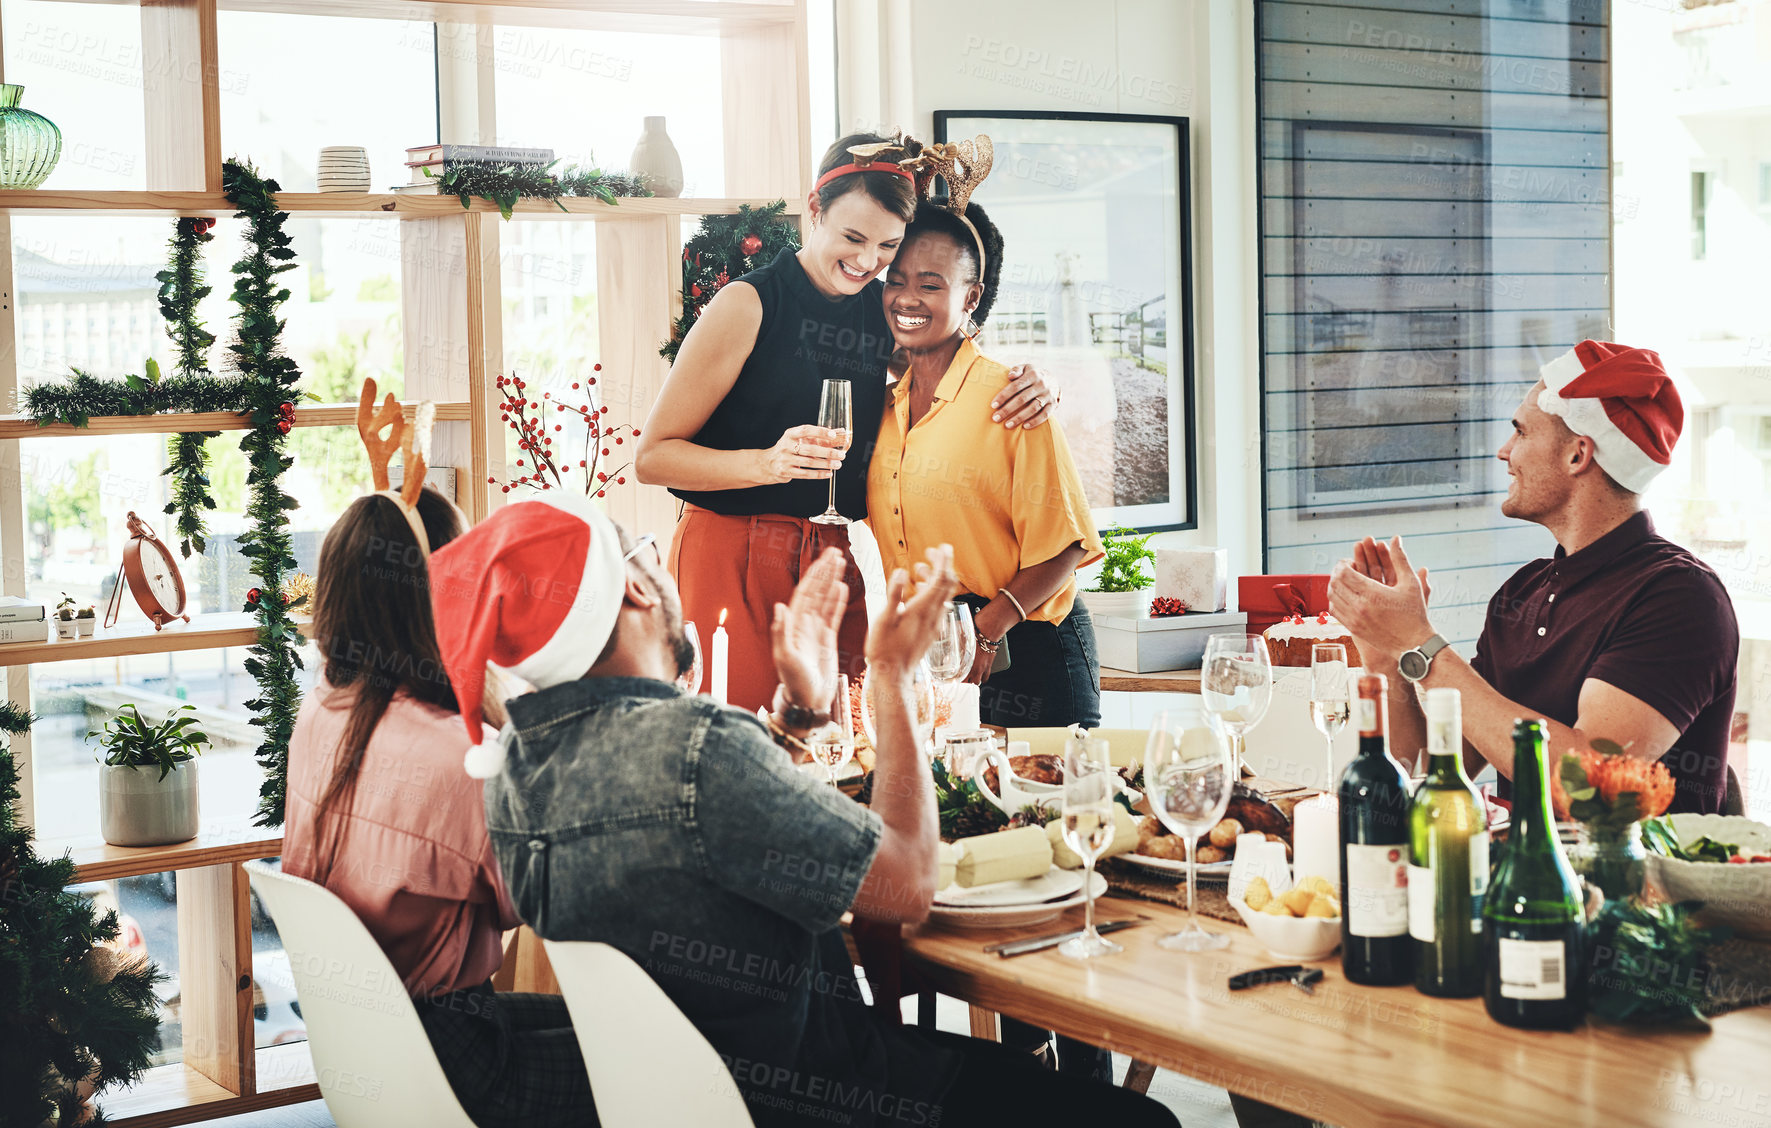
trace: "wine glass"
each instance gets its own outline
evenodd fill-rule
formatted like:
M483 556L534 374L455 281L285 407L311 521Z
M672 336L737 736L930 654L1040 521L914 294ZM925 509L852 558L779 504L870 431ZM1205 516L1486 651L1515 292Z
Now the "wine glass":
M1197 707L1158 712L1150 731L1146 748L1144 783L1150 808L1169 831L1184 840L1187 861L1188 927L1156 941L1161 948L1189 952L1216 950L1229 945L1225 934L1206 931L1198 923L1195 906L1197 838L1215 826L1224 814L1232 794L1236 761L1226 741L1205 722Z
M1273 681L1266 641L1259 635L1235 634L1214 634L1208 638L1202 673L1202 694L1204 706L1229 738L1235 769L1240 774L1245 764L1245 736L1264 716L1270 704Z
M1095 928L1093 882L1096 861L1111 843L1115 832L1114 798L1117 776L1111 763L1108 742L1104 738L1076 734L1066 742L1062 817L1065 843L1084 860L1085 928L1083 935L1063 942L1059 947L1060 954L1081 960L1122 951L1122 946L1104 939Z
M962 602L955 601L949 603L944 610L938 632L927 657L932 677L944 684L956 682L969 673L976 656L976 635L970 606Z
M838 451L847 451L852 437L851 382L845 379L825 379L822 388L819 426L834 432L832 444ZM835 475L833 470L829 480L829 503L826 511L809 519L816 524L845 525L850 521L837 511L834 503Z
M910 698L914 708L913 723L919 746L927 754L930 749L936 711L933 677L926 660L917 662L911 672ZM862 696L862 726L870 742L877 748L878 741L874 699L875 681L870 675L865 681Z
M684 635L690 645L693 655L689 669L678 676L675 682L678 688L689 694L695 694L699 692L703 671L701 646L696 625L690 620L682 623Z
M1325 793L1333 791L1333 742L1349 721L1351 710L1351 681L1345 647L1340 644L1315 644L1312 649L1310 715L1317 730L1325 736L1327 749L1322 789Z
M831 720L814 734L810 744L817 757L827 770L830 784L836 787L841 770L853 759L855 747L852 713L849 707L849 682L846 675L837 675L837 691L832 706Z

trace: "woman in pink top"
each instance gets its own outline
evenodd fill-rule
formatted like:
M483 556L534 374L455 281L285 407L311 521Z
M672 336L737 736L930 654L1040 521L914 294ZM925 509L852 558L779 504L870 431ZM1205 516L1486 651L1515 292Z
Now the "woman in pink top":
M480 783L461 769L468 743L435 638L425 555L394 500L377 495L356 500L325 537L318 570L312 631L324 658L323 674L304 702L291 740L283 869L323 885L348 904L380 944L408 991L455 1094L479 1128L595 1124L588 1078L566 1008L558 996L493 992L489 979L502 963L501 933L519 924L488 839ZM433 551L462 532L458 509L427 487L416 505ZM492 703L486 714L501 719L502 708Z

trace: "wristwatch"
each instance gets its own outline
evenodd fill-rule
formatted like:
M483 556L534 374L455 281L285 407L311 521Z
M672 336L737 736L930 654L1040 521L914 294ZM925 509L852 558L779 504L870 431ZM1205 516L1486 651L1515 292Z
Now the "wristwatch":
M831 719L830 710L816 710L791 702L785 690L782 686L776 693L775 703L781 722L786 728L797 731L807 731L827 725Z
M1398 661L1399 674L1411 683L1418 683L1428 674L1432 661L1436 654L1449 644L1441 635L1435 633L1426 641L1415 648L1400 654Z

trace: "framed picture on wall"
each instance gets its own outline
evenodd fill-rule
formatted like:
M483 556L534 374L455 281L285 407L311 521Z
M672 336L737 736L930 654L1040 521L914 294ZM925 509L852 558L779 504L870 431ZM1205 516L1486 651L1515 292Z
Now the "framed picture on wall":
M978 341L985 354L1006 363L1034 362L1059 382L1063 393L1057 416L1074 455L1099 528L1121 524L1145 531L1197 528L1189 123L1187 118L1119 114L948 110L933 115L937 142L988 135L994 144L994 170L973 196L1003 233L1005 248L999 294Z

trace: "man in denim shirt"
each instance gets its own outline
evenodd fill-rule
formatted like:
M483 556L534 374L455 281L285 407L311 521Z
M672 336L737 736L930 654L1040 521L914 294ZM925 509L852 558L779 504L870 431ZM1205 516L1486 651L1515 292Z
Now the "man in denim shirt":
M1165 1109L1131 1093L1047 1073L994 1044L883 1026L865 1008L837 923L845 912L913 924L926 918L934 894L938 838L932 782L913 727L910 679L955 589L950 550L932 551L912 597L902 570L891 578L885 612L872 623L867 648L879 737L871 810L800 770L755 717L679 691L674 682L690 663L675 586L648 540L636 544L593 509L584 517L592 537L620 537L622 574L604 578L574 544L553 549L550 564L500 549L500 525L521 520L529 502L506 507L432 558L439 641L445 655L479 650L505 665L507 624L534 615L537 593L560 590L534 569L585 567L564 588L608 583L608 592L568 594L574 608L619 598L612 634L584 639L586 675L511 700L505 763L485 789L489 831L517 910L543 938L608 942L640 962L725 1059L760 1125L945 1125L995 1123L1023 1108L1030 1117L1071 1106L1127 1124L1175 1124ZM773 650L779 678L773 724L798 736L823 723L835 694L836 634L848 597L839 553L831 549L807 568L789 604L774 609Z

